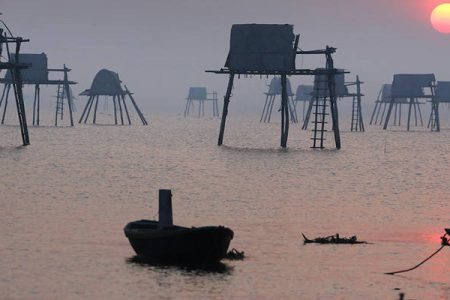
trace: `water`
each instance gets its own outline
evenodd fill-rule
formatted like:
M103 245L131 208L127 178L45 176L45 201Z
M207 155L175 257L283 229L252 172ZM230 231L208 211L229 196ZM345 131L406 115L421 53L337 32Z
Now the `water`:
M15 126L0 126L0 212L2 240L0 250L0 290L2 299L335 299L396 299L402 290L409 299L450 299L450 249L445 249L416 271L390 277L382 273L412 267L438 248L443 228L450 227L449 203L450 193L450 129L435 134L422 129L407 134L402 129L386 132L374 126L365 133L342 132L343 149L315 151L310 149L310 132L302 132L298 125L291 127L288 151L279 149L279 123L259 124L257 117L241 118L230 116L223 147L216 147L219 120L173 117L152 117L149 126L91 126L30 128L31 147L19 147L19 128ZM231 246L246 252L247 259L243 261L224 261L224 266L216 272L147 265L134 261L134 253L122 231L125 224L132 220L156 217L158 191L161 187L173 190L174 222L186 226L226 225L236 232ZM342 236L354 235L375 245L302 245L301 232L311 237L338 233Z

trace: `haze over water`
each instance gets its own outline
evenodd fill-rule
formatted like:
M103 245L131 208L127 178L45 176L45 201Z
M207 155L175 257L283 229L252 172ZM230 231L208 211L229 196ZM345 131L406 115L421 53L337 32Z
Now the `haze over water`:
M4 299L140 299L144 298L223 299L397 299L398 288L413 299L448 299L450 295L449 249L445 249L419 269L403 275L389 276L382 273L412 267L439 247L439 237L449 225L448 209L450 170L448 160L450 129L435 134L422 129L408 133L400 129L384 132L379 127L369 127L366 133L342 132L343 149L315 151L310 149L310 132L301 131L299 125L292 125L288 151L279 150L279 123L261 124L253 117L240 118L229 116L224 147L216 147L219 120L160 116L150 118L150 126L91 126L30 128L31 147L18 147L19 127L1 126L2 145L0 149L1 181L0 209L2 245L0 249L0 289ZM192 271L173 267L156 267L132 262L134 253L122 231L124 225L131 220L157 218L157 193L159 188L172 188L173 194L174 220L176 224L189 226L226 225L236 232L230 246L244 251L248 257L245 261L224 261L225 267L221 272ZM339 233L343 236L355 235L375 245L302 245L301 232L312 238Z

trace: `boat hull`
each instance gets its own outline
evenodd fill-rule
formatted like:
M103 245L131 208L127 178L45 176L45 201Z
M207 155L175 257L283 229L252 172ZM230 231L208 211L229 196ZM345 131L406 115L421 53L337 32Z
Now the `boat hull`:
M141 220L128 223L124 229L125 234L137 255L156 262L190 264L214 263L219 261L226 255L230 242L233 237L233 230L222 226L211 226L194 228L189 228L177 226L163 229L158 229L156 221Z

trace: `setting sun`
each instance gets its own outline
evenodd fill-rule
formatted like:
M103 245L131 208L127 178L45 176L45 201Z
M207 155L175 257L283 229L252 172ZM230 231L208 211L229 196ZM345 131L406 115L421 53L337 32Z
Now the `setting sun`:
M431 14L430 18L432 26L434 27L434 29L441 33L448 34L450 34L450 3L444 3L435 7Z

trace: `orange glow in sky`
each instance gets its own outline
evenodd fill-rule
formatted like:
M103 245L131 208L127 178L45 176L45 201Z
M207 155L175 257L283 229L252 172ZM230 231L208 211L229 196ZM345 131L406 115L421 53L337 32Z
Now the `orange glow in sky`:
M446 34L450 34L450 3L444 3L435 7L431 14L430 19L432 26L439 32Z

